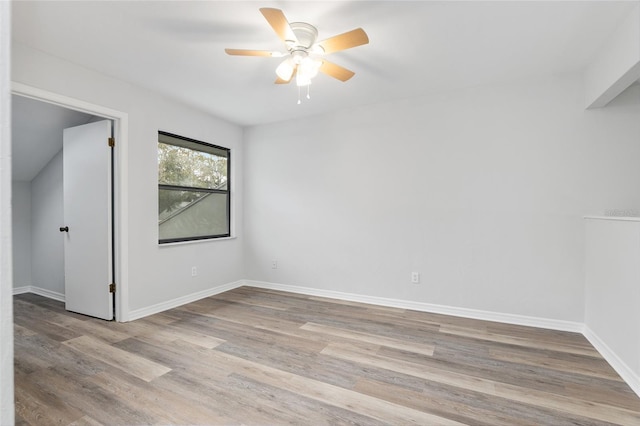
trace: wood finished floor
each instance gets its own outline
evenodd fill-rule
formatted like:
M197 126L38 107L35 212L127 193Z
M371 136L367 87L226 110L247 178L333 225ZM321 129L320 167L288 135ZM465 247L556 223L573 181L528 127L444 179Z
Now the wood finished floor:
M248 287L244 287L129 323L106 322L64 311L63 304L31 294L15 296L15 370L16 422L20 425L146 425L150 424L369 425L451 425L640 425L640 400L581 335L353 303Z

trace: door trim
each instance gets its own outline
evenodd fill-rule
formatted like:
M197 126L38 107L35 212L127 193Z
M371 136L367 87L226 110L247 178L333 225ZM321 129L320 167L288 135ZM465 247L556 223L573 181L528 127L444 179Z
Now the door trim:
M129 321L128 257L128 144L128 117L127 113L59 94L16 82L11 82L11 93L17 95L112 120L114 124L114 135L116 142L114 149L114 171L115 183L113 188L115 197L114 226L113 230L115 239L114 250L115 248L114 265L116 270L115 279L117 284L115 314L116 321L121 322Z

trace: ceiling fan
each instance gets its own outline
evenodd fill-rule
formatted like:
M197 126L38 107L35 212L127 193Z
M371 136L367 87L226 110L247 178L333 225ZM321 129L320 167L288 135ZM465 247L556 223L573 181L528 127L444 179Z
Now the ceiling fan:
M261 8L260 11L279 37L285 44L287 52L237 49L224 49L228 55L253 56L280 57L287 57L276 69L276 84L284 84L289 83L295 75L297 86L307 86L311 83L311 79L321 72L344 82L354 76L354 72L324 59L324 55L366 44L370 41L364 29L358 28L316 43L318 32L313 25L303 22L293 22L289 23L281 9L269 8Z

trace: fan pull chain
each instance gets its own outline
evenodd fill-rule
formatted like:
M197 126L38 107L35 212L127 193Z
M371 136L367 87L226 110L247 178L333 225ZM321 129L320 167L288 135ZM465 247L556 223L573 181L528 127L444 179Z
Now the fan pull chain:
M307 85L307 93L306 98L309 99L310 99L310 85L311 84Z
M299 105L301 104L300 93L300 86L296 87L298 88L298 97L297 104Z

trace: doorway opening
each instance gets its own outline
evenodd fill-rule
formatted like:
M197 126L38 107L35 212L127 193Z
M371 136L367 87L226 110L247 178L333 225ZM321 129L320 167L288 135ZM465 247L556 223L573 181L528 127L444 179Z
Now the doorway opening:
M116 146L109 150L109 189L101 182L96 193L108 198L109 239L100 242L99 251L108 257L108 276L104 285L105 293L98 296L102 305L108 296L110 313L97 315L87 311L81 313L122 322L128 320L126 253L126 218L125 175L127 114L28 86L14 83L12 93L13 107L12 140L14 147L12 158L14 175L12 184L14 191L13 203L14 261L14 293L31 292L67 302L67 309L78 312L77 308L69 307L70 300L81 301L80 306L91 305L95 296L83 294L84 288L71 289L65 285L65 275L69 275L69 271L65 271L64 250L68 248L69 241L75 242L77 247L82 238L77 225L73 230L64 224L66 219L61 215L65 204L62 176L67 163L62 145L62 128L106 127ZM41 136L32 133L44 128L52 129L48 135L43 129ZM80 153L81 159L76 165L85 163L86 154ZM115 293L107 293L111 283L115 284ZM92 198L85 201L91 205ZM46 140L38 142L38 138Z

